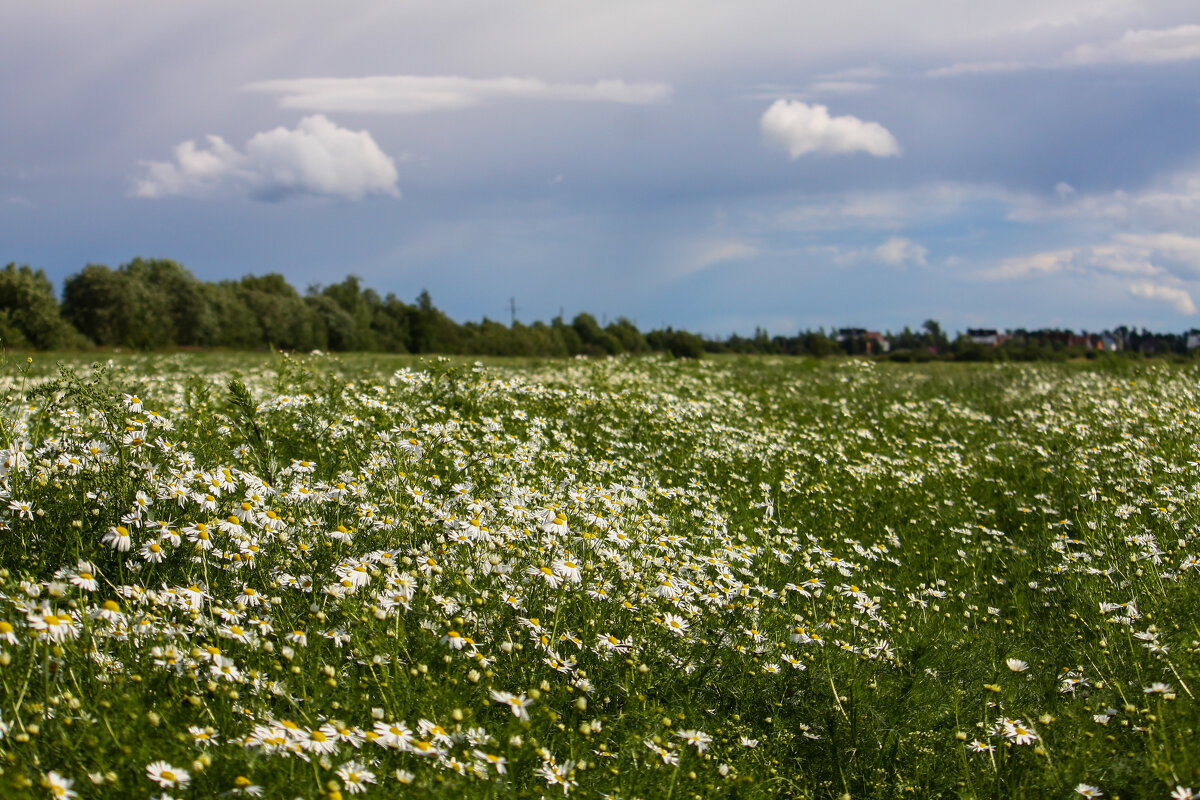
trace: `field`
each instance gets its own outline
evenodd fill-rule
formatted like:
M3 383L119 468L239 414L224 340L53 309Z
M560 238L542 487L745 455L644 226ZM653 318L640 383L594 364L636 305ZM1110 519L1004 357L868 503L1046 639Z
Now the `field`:
M8 357L0 376L0 797L365 797L862 798L1189 798L1200 789L1200 587L1197 491L1200 472L1200 369L1133 362L1025 366L889 365L857 360L585 360L494 364L320 356L131 355L54 370L51 360Z

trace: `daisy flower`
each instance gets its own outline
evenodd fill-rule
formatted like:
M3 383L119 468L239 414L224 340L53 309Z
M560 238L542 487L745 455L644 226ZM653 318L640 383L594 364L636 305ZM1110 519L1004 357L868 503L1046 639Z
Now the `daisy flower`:
M1018 745L1027 745L1037 741L1038 737L1022 720L1004 720L1002 728L1002 732L1005 737L1011 740Z
M16 512L17 517L32 520L34 516L34 506L30 502L22 500L13 500L8 505L9 509Z
M344 788L351 794L357 794L367 791L367 784L373 784L377 782L376 775L369 770L363 765L355 761L350 761L343 765L337 770L337 774L342 781Z
M387 723L379 721L374 724L372 732L374 742L381 747L402 750L409 750L414 738L413 733L403 721Z
M111 528L103 537L102 543L107 545L120 552L127 552L131 549L132 541L129 530L124 526L119 525Z
M156 783L163 788L183 788L190 782L191 776L186 770L173 766L167 762L159 760L146 766L147 778Z
M698 752L704 752L712 740L711 736L699 730L681 730L676 733L676 736L683 739L687 744L695 746Z
M65 778L55 771L49 771L43 778L43 785L49 790L52 797L68 799L78 797L78 793L71 789L74 783L74 779Z
M513 715L522 720L529 720L528 707L534 702L524 693L519 695L514 695L508 692L503 691L491 690L491 697L495 702L509 705Z

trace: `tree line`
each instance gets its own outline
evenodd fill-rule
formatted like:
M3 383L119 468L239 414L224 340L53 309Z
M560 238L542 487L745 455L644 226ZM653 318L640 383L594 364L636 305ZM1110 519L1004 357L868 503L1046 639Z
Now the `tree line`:
M11 263L0 271L0 346L48 350L117 347L140 350L170 348L276 349L556 357L656 352L695 358L708 353L799 355L867 355L901 361L950 360L1042 360L1098 355L1100 335L1046 329L1009 331L996 346L982 345L963 333L951 340L934 319L896 334L846 335L846 331L808 330L792 336L772 336L760 328L750 338L734 334L725 339L709 339L670 327L643 332L625 317L602 326L590 313L580 313L569 322L559 317L548 323L457 322L436 307L425 290L410 304L391 293L382 296L352 275L335 284L310 286L303 295L277 273L211 282L199 280L184 266L172 260L136 258L116 269L91 263L65 280L60 301L44 271ZM1108 348L1114 343L1125 353L1158 355L1190 353L1188 334L1158 334L1123 326L1103 333Z
M172 260L137 258L115 269L91 263L64 281L61 303L44 271L10 263L0 273L0 341L4 346L40 349L70 349L97 346L135 349L200 348L312 350L562 357L659 351L699 358L706 343L694 334L669 328L644 333L624 317L602 327L591 314L581 313L572 320L505 325L492 320L459 323L434 306L428 291L422 291L413 304L365 287L356 275L329 286L311 286L303 295L277 273L213 282L199 280L184 266Z

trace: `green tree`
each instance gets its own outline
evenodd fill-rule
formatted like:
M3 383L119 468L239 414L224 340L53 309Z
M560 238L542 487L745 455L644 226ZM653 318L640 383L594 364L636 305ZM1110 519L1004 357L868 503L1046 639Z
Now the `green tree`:
M583 352L589 355L615 355L620 353L623 349L619 341L611 334L602 329L593 316L588 313L579 313L572 322L572 327L578 335L583 347Z
M584 344L576 329L565 324L561 316L552 320L551 327L553 334L561 343L566 355L573 356L584 353Z
M306 296L305 301L316 317L321 327L324 341L322 347L334 351L350 351L359 350L360 334L354 318L332 298L323 294Z
M334 345L332 335L329 344L332 349L363 351L376 351L380 349L374 327L376 312L382 304L378 295L372 290L363 290L360 277L351 274L340 283L325 287L320 291L321 295L334 301L348 317L352 323L352 328L347 332L350 338L341 340L341 346ZM345 335L340 333L339 339Z
M123 346L140 349L167 346L175 343L174 323L170 316L167 297L154 287L133 279L124 271L111 269L103 265L89 264L80 272L68 277L64 284L62 311L64 318L80 332L100 346Z
M263 345L285 349L307 350L327 346L321 321L313 310L283 276L276 272L261 276L246 275L238 284L237 293L242 302L248 307L260 330L259 342Z
M427 290L422 290L417 300L417 308L412 316L410 326L412 346L412 352L454 354L465 352L463 346L463 332L460 326L433 305L431 297Z
M620 317L605 328L606 332L618 341L623 351L629 353L643 353L649 351L649 346L644 336L632 322L624 317Z
M938 321L931 319L927 319L922 326L925 332L922 338L925 345L933 348L940 353L945 350L949 343L945 334L944 334Z
M242 299L239 292L239 283L232 281L222 281L218 283L202 283L202 291L216 320L217 331L207 344L211 346L235 349L249 349L263 345L261 328L254 316L254 312Z
M701 337L693 333L668 327L664 330L653 330L646 337L648 343L653 350L661 352L665 351L677 358L701 358L705 351L705 343Z
M45 349L79 346L83 338L62 318L53 287L42 270L10 263L0 273L0 340L7 346L24 346Z
M140 284L155 297L155 305L166 310L174 343L187 346L213 345L218 337L218 318L200 281L183 265L168 259L143 259L139 257L119 268L131 280Z

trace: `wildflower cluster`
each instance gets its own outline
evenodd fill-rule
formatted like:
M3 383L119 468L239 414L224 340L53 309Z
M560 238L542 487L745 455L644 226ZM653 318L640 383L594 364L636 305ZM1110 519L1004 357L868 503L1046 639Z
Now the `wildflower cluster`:
M1148 382L1053 368L886 369L856 362L819 367L611 360L519 369L436 363L371 370L313 355L228 372L195 370L185 357L155 357L52 379L5 378L0 465L0 697L1 785L57 796L296 796L531 793L630 796L778 794L881 796L995 786L1035 793L1186 795L1200 768L1185 743L1200 714L1192 696L1200 644L1193 641L1200 548L1195 520L1200 415L1191 371L1161 367Z

